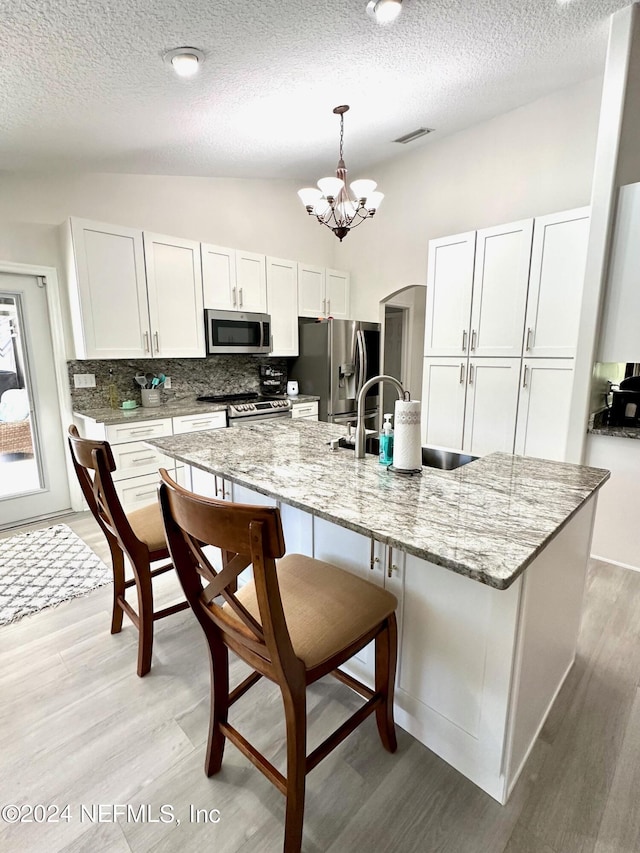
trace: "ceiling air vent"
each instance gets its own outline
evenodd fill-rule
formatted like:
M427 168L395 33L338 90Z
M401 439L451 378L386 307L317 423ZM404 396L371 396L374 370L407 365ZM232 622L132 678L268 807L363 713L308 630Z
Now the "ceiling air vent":
M413 141L434 131L434 128L426 128L422 127L424 128L419 128L400 137L392 141L402 144L406 144Z

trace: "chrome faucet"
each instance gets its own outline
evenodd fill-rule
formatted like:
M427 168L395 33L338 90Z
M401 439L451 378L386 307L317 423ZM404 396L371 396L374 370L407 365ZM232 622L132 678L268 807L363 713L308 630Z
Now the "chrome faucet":
M366 394L371 387L377 383L389 382L396 388L399 400L406 400L410 399L409 392L405 391L401 383L393 377L388 375L378 375L365 382L358 395L357 402L357 420L355 442L355 458L364 458L365 454L365 435L366 435L364 423L364 401Z

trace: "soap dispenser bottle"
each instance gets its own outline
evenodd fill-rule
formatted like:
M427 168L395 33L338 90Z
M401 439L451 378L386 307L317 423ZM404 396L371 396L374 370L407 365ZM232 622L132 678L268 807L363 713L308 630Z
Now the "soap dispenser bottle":
M384 424L379 439L379 463L387 466L392 464L393 460L393 431L391 423L392 414L384 414Z

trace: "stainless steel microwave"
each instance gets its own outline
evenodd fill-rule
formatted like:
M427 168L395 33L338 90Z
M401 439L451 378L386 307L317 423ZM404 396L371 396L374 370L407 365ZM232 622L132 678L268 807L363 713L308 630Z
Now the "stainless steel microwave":
M250 313L237 311L228 311L205 309L205 329L206 351L207 355L224 354L267 354L271 352L271 323L269 314Z

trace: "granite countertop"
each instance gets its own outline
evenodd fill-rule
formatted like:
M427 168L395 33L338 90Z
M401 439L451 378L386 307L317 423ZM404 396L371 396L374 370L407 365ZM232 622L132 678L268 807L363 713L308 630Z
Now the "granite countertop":
M597 427L595 426L588 429L588 434L629 438L632 439L640 439L640 427L626 427L608 426L605 425Z
M140 407L130 410L115 409L108 407L103 407L92 409L75 409L73 414L109 425L117 424L132 421L141 421L190 415L204 414L221 411L226 411L227 405L223 403L209 403L199 402L193 397L170 399L157 407ZM293 404L310 402L319 400L319 397L311 395L298 395L294 398L290 398Z
M491 454L451 472L425 468L421 475L405 477L388 471L372 456L356 460L351 450L330 451L328 441L346 433L342 426L302 420L272 421L222 431L197 433L157 439L147 442L181 461L213 473L412 554L499 589L507 589L592 494L609 478L609 471L500 453Z

